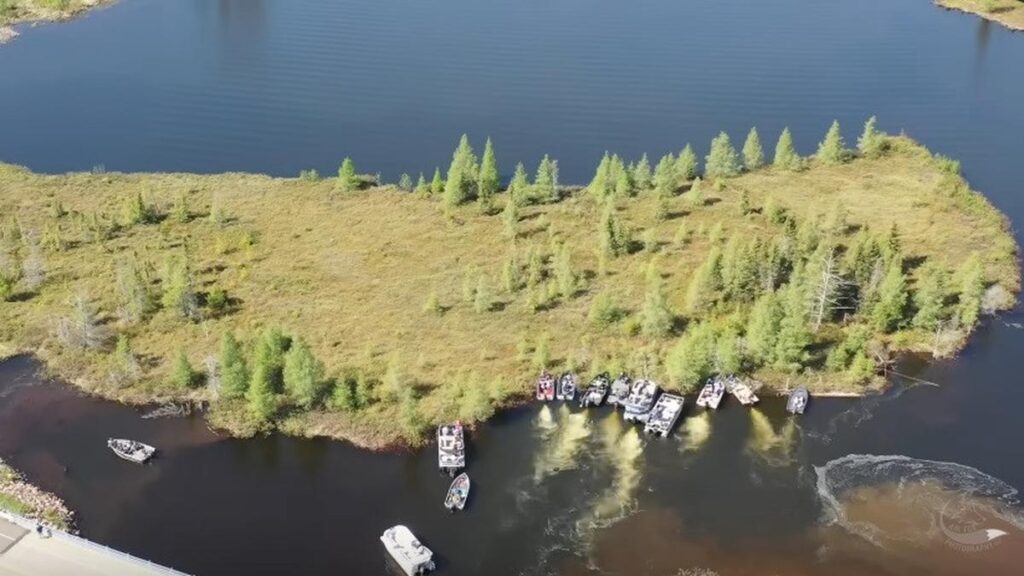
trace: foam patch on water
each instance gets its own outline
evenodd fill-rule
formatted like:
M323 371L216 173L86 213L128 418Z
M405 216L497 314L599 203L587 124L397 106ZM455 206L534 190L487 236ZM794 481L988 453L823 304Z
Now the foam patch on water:
M957 531L949 526L959 522L972 523L963 514L968 513L984 519L981 524L995 522L1024 530L1024 517L1018 505L1016 489L999 479L988 475L972 467L956 463L918 459L900 455L848 455L814 468L817 475L816 489L823 505L827 523L836 525L881 547L888 543L900 541L923 545L930 540Z
M794 450L797 438L796 420L788 417L777 432L771 422L760 410L754 408L749 411L751 422L750 434L747 444L747 451L758 460L771 466L781 467L792 464L795 460L794 455Z

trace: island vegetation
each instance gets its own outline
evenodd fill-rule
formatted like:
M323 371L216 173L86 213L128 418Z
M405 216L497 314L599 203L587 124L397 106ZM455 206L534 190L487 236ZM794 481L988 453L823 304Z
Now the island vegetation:
M26 482L18 472L0 460L0 509L8 511L29 518L45 521L51 525L66 531L74 528L73 515L61 499Z
M978 15L984 18L1001 24L1011 29L1024 31L1024 0L936 0L937 4L946 8Z
M295 179L245 174L216 175L85 173L43 176L9 164L0 166L0 349L36 353L58 375L95 394L133 403L177 401L208 403L211 422L241 436L269 430L343 438L371 447L421 440L428 426L456 418L472 423L528 396L540 369L646 373L671 390L691 392L713 373L739 373L780 391L801 383L816 393L861 393L881 385L876 368L895 352L911 350L946 357L961 349L983 313L1012 307L1019 289L1017 249L1006 218L964 182L957 162L931 153L907 137L882 134L872 117L854 147L847 146L836 122L811 156L800 156L788 129L769 153L753 129L738 150L725 132L716 137L703 161L691 145L655 160L604 154L588 186L562 186L557 161L545 155L534 172L518 163L504 179L495 148L488 139L479 160L467 136L461 139L447 170L402 176L395 186L361 174L347 157L330 179L308 170Z
M0 44L14 38L16 34L11 26L16 24L65 20L73 17L90 9L109 2L109 0L0 0Z

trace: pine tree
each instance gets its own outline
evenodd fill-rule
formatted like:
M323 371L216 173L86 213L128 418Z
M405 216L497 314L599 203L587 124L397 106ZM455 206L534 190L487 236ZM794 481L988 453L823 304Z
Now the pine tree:
M359 180L354 163L349 157L345 157L340 167L337 180L337 188L343 192L350 192L359 189Z
M530 185L527 173L523 164L519 162L516 166L514 173L509 185L507 193L509 200L515 203L517 207L525 204L528 198Z
M623 168L617 171L615 187L615 196L619 198L627 198L635 195L635 188L632 179L632 174L630 170Z
M925 330L936 331L946 318L945 300L947 295L947 283L946 272L938 265L927 264L920 269L917 289L912 296L916 312L911 323L916 327Z
M606 150L597 168L594 176L588 187L588 191L600 199L604 199L611 195L614 183L612 179L611 168L611 156Z
M591 324L599 328L606 328L614 323L618 318L620 312L607 292L602 292L595 297L588 312L588 319Z
M671 382L683 391L688 391L693 389L713 372L715 355L715 336L713 327L709 323L701 322L689 328L670 350L665 361L665 368Z
M734 374L742 372L743 368L743 356L740 347L740 337L737 331L732 327L726 327L716 335L715 350L715 358L714 363L716 372L720 374Z
M440 303L438 295L436 290L431 290L423 306L423 312L439 316L444 313L444 309Z
M670 155L663 156L656 166L653 179L655 193L659 198L663 198L673 196L677 189L679 178L676 165L673 161L671 153Z
M176 355L170 377L169 383L171 387L180 390L186 390L192 387L196 380L196 375L183 349L179 349Z
M294 340L284 358L283 378L284 388L293 404L303 409L310 409L320 402L324 392L326 383L323 377L324 369L322 363L316 359L311 349L300 336Z
M669 334L672 328L674 316L669 306L663 290L661 278L657 271L652 263L649 271L645 298L641 313L641 328L644 335L649 338L660 338Z
M816 157L820 162L833 165L844 163L847 154L844 141L841 135L838 121L833 121L824 139L819 145Z
M539 249L535 246L530 248L527 263L527 286L531 288L536 287L544 278L545 274L543 257Z
M749 171L755 170L764 165L764 154L763 150L756 127L754 127L749 132L742 150L745 168Z
M196 320L199 316L198 302L188 258L187 255L182 257L170 257L166 263L162 285L163 293L161 300L163 307L176 313L182 318L188 320Z
M433 196L439 196L444 193L445 183L441 174L440 168L436 167L430 185L430 194Z
M468 201L472 197L477 184L479 170L476 157L471 146L467 135L463 134L455 151L448 171L444 189L444 197L445 205L453 207Z
M713 306L722 287L722 254L718 246L713 246L704 263L698 268L691 281L687 293L687 307L690 312L697 312L707 310Z
M808 327L806 291L794 280L786 288L783 292L783 315L780 321L774 351L774 364L777 369L794 372L800 369L807 358L806 348L811 344L812 338Z
M708 178L725 178L736 176L740 171L740 165L738 156L732 145L728 135L724 132L720 132L718 136L713 139L711 145L711 149L705 161L705 173Z
M257 348L257 360L260 360L259 356L263 356L262 360L267 369L267 375L273 392L277 393L283 390L283 378L284 356L289 344L289 338L285 336L281 329L274 325L265 329L260 341L264 346L264 350L260 354L260 347Z
M180 224L185 224L189 222L190 214L188 204L188 197L183 193L177 196L172 213L173 220Z
M559 198L557 187L559 178L557 161L552 159L546 154L542 160L538 168L534 184L536 195L544 201L557 202Z
M494 195L498 192L500 181L499 171L495 154L491 140L488 138L486 142L480 172L477 193L480 204L486 210L490 210L490 205Z
M865 125L864 130L857 143L858 149L864 157L874 158L883 154L886 146L886 139L885 134L877 131L877 118L873 116L868 119Z
M765 365L772 362L781 323L784 313L778 297L775 292L767 292L756 300L748 321L746 332L746 343L748 352L752 360L758 365Z
M148 279L144 272L144 268L133 256L119 263L116 270L115 288L117 295L117 311L120 318L125 321L131 323L142 321L152 312L154 304L152 294L148 285Z
M652 175L651 168L646 152L632 169L632 179L635 187L638 192L643 193L651 189L652 185Z
M985 292L982 266L978 254L973 254L967 261L960 275L959 298L956 314L962 326L969 329L976 324L980 316L983 296Z
M697 176L694 180L687 194L689 202L695 206L704 206L703 186L703 182L701 178Z
M420 171L418 180L415 187L415 192L417 196L425 198L430 195L430 185L425 178L424 173Z
M475 291L473 304L475 312L482 313L490 310L492 304L490 294L485 275L481 274L478 279Z
M677 187L680 187L687 182L696 178L699 174L698 159L691 145L688 143L680 153L675 163L675 170L677 178ZM672 155L669 155L670 160Z
M905 275L902 270L902 259L897 257L888 264L885 275L878 289L877 299L872 308L870 317L872 325L877 329L889 333L899 328L903 321L908 301L908 294Z
M533 363L535 369L540 370L546 369L550 364L550 346L549 341L550 339L547 334L543 334L538 340L534 350Z
M802 168L803 164L802 160L796 151L791 132L787 126L781 133L776 145L773 164L777 168L788 170L798 170Z
M402 173L399 180L398 187L401 190L405 192L412 192L414 189L414 185L411 176L407 173Z
M347 375L337 380L331 394L329 402L329 408L346 412L356 411L359 407L355 391L355 379Z
M151 207L147 205L141 192L135 194L124 198L121 209L121 222L123 226L128 227L138 224L145 224L153 222L156 215Z
M241 347L232 332L228 331L222 337L220 345L221 393L225 398L239 398L244 395L249 385L249 371Z
M399 405L399 422L403 437L410 441L414 441L418 439L421 433L423 426L423 418L416 402L414 389L410 387L404 390Z
M505 292L511 294L518 290L520 286L519 270L519 266L514 252L510 252L503 264L502 269L502 284Z
M563 244L556 253L555 260L555 268L554 272L560 295L564 298L568 299L576 292L578 285L579 279L573 268L571 258L571 251L567 245Z

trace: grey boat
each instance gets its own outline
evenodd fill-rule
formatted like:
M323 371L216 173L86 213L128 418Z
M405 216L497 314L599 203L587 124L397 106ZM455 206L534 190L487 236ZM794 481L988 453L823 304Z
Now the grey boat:
M797 387L790 395L788 399L786 408L789 413L796 415L802 415L806 409L809 399L809 391L804 387Z
M614 406L618 406L624 403L630 392L632 384L631 379L625 373L621 373L612 383L607 399L608 404Z
M652 433L659 436L667 437L680 418L685 402L684 396L666 393L660 396L647 419L644 429L644 433Z
M628 421L646 423L649 416L658 398L660 391L658 386L654 381L646 379L640 379L635 381L632 389L624 404L624 418Z
M575 374L571 372L565 372L559 377L556 392L556 399L564 401L571 401L575 400L577 389L577 379Z
M580 396L580 407L601 406L608 394L610 383L610 379L607 373L602 373L595 377L590 383L588 387Z

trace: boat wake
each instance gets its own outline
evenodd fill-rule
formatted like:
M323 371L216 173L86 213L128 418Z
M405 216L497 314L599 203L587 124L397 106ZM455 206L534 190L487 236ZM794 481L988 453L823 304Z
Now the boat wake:
M807 438L819 441L826 445L831 444L832 438L839 430L840 426L847 428L856 428L873 418L876 410L881 406L897 399L904 393L914 386L902 385L894 385L883 393L864 397L857 399L850 408L832 417L825 426L824 431L806 431L805 434Z
M952 548L986 545L1011 532L1024 534L1024 514L1018 505L1016 489L1002 481L971 467L955 463L916 459L905 456L847 455L815 468L817 491L824 508L826 525L835 525L882 548L903 547L921 548L943 543Z
M539 418L538 428L545 440L534 463L534 483L539 484L546 478L562 471L576 468L578 464L578 456L583 446L591 434L591 429L588 412L573 413L563 404L559 409L558 424L551 428L546 428L543 417ZM549 408L545 406L541 414Z
M684 453L696 452L699 451L709 438L711 433L711 416L707 411L703 411L684 419L682 424L683 440L680 444L680 451Z
M783 467L791 464L795 461L794 452L797 436L796 420L789 417L777 432L768 418L758 409L754 408L749 411L751 422L751 430L747 445L747 452L763 463L776 467Z

